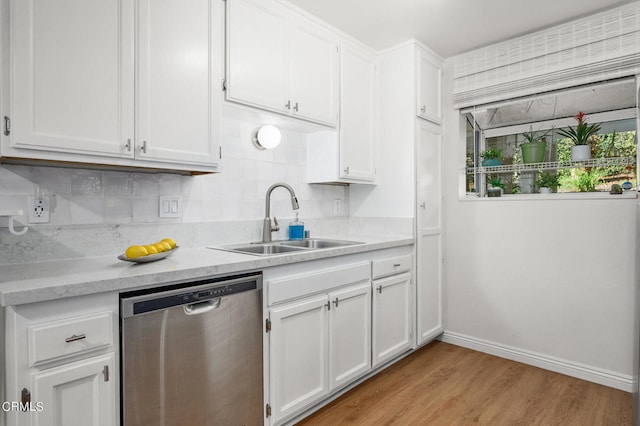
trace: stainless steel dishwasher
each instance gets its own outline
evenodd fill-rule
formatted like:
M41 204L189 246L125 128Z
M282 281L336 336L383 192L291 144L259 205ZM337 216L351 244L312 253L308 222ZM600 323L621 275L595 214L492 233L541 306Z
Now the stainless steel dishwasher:
M262 274L246 274L224 278L214 278L156 290L121 293L122 407L123 426L263 425L262 292Z

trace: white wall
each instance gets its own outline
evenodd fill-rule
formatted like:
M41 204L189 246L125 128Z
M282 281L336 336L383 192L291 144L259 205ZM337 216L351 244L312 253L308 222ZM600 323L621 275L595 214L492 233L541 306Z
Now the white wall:
M634 278L637 199L573 200L488 200L462 201L458 199L458 184L464 163L465 131L457 111L452 109L450 96L445 96L444 158L445 230L446 330L470 344L486 350L492 347L505 350L502 354L512 350L529 362L541 355L541 365L550 368L555 360L570 374L578 374L581 367L586 367L589 379L602 374L601 382L629 390L632 370L634 319ZM447 61L443 94L451 94L451 62Z

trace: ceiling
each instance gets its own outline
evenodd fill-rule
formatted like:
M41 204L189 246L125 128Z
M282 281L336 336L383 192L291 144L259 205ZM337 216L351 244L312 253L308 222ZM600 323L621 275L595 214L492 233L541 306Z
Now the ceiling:
M623 4L633 2L628 0L424 0L288 0L292 3L327 22L377 50L388 48L409 39L414 38L428 46L442 57L447 58L480 47L505 40Z

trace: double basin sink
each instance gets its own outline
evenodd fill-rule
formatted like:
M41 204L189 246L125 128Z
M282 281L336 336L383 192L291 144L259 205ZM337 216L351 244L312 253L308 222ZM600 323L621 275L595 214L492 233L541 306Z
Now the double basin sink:
M362 242L326 239L319 239L314 238L302 240L291 240L277 241L266 243L256 243L232 245L217 247L216 248L228 251L263 256L301 252L307 251L342 247L360 244L364 244Z

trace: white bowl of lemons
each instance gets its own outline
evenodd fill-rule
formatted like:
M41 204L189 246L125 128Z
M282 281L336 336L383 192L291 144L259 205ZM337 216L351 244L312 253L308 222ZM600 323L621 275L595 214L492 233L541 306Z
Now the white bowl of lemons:
M179 247L173 239L169 238L165 238L158 242L146 245L132 245L127 248L124 254L117 256L120 260L138 263L143 263L155 261L166 258L175 252Z

